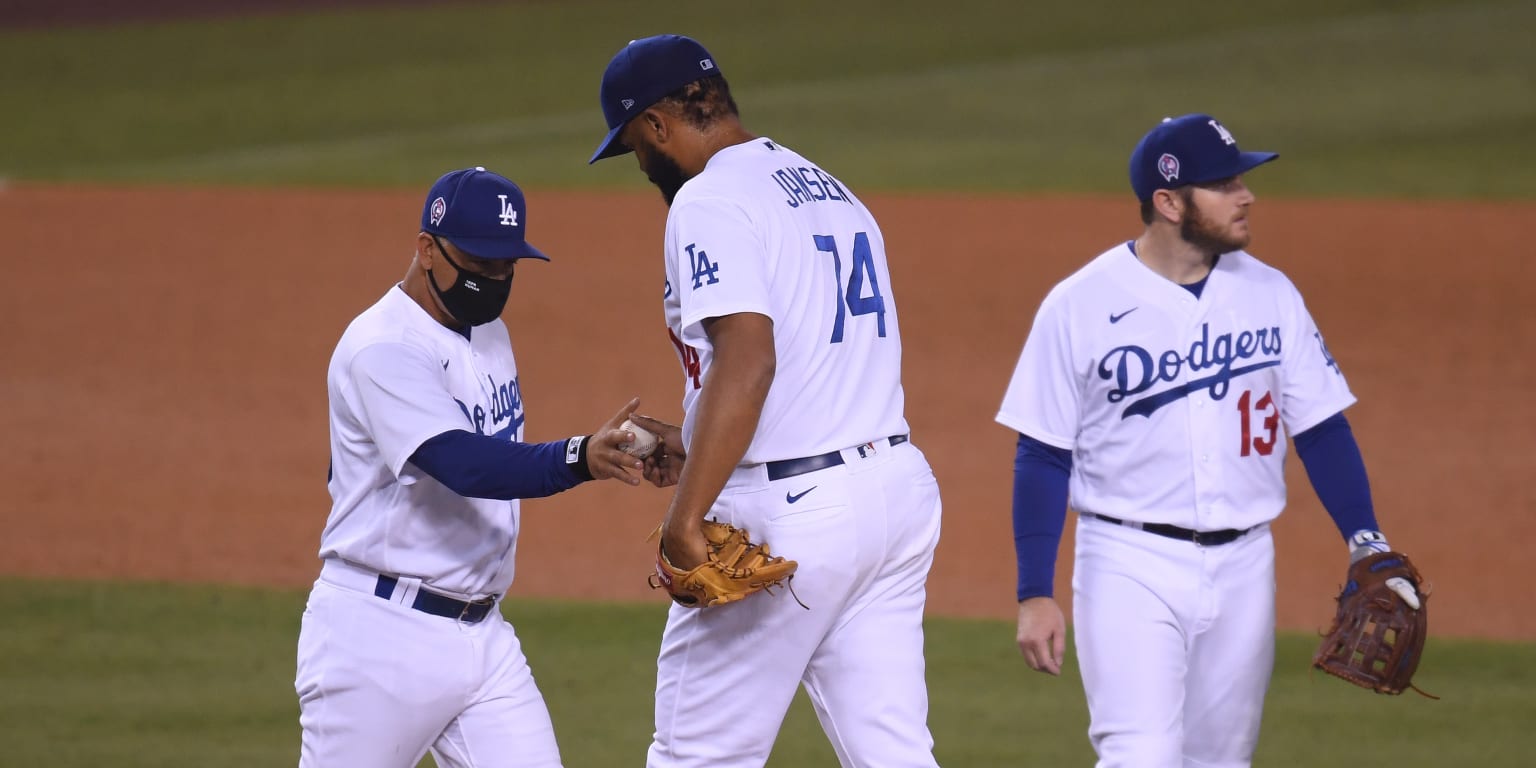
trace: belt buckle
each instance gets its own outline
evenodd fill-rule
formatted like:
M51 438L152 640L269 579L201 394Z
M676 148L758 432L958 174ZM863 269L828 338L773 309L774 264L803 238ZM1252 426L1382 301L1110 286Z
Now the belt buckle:
M473 608L488 606L494 603L494 598L483 598L485 599L474 601L464 601L464 606L456 620L463 623ZM481 620L488 614L488 609L486 614L481 616Z

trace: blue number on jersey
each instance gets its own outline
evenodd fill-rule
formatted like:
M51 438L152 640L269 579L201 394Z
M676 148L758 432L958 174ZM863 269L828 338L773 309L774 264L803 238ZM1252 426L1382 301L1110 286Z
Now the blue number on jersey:
M707 278L707 284L716 284L720 281L716 276L719 266L713 263L708 257L706 252L702 250L695 251L696 244L688 244L686 249L690 257L692 271L693 289L702 288Z
M831 253L834 261L836 311L830 341L838 344L844 339L845 315L848 311L857 316L873 313L877 315L878 336L882 338L886 336L884 299L880 292L872 250L866 232L860 232L855 235L850 278L846 290L846 299L842 283L840 257L834 236L819 235L813 236L818 251ZM870 296L862 296L866 279L869 285Z

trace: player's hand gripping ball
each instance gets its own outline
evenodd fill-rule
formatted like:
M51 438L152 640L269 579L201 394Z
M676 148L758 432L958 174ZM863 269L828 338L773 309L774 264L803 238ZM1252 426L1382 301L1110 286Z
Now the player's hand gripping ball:
M644 459L651 455L659 445L658 437L651 432L637 425L631 419L627 419L620 425L620 429L633 433L635 437L634 441L626 445L623 450L637 458Z
M708 543L707 561L686 571L673 567L659 546L655 571L647 580L653 589L665 589L677 604L692 607L708 607L740 600L756 592L787 583L797 569L798 563L780 556L772 556L766 545L752 543L745 530L713 520L705 520L701 527Z

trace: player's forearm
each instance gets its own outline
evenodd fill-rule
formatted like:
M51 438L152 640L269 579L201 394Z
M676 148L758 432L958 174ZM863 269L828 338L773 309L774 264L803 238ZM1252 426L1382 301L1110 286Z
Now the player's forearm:
M1052 597L1054 592L1054 569L1057 551L1064 527L1071 465L1071 453L1048 445L1021 434L1017 443L1013 500L1014 535L1018 575L1017 599L1021 601L1033 597Z
M697 401L690 448L668 516L669 525L696 525L702 521L744 455L754 435L776 368L771 322L761 316L731 316L713 321L710 328L714 356Z
M1378 531L1379 527L1375 516L1368 478L1361 453L1346 418L1340 412L1294 437L1298 457L1302 461L1314 490L1346 541L1359 530Z
M459 495L467 497L506 500L544 497L563 491L592 478L579 451L575 462L568 458L569 439L537 444L511 442L460 430L450 430L427 440L412 454L411 463Z

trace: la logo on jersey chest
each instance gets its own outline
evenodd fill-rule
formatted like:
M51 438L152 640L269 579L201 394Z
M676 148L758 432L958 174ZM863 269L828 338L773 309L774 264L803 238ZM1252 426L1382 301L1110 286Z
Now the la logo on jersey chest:
M1208 391L1212 400L1221 400L1227 393L1232 379L1279 365L1282 348L1282 331L1277 325L1211 335L1210 323L1202 323L1199 336L1187 349L1168 349L1156 354L1139 345L1124 345L1113 348L1101 358L1096 370L1099 379L1113 383L1105 396L1111 404L1130 400L1122 413L1122 419L1137 415L1149 416L1159 409L1203 389ZM1156 392L1149 392L1160 383L1173 385Z

